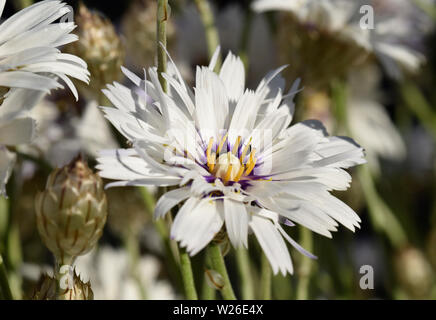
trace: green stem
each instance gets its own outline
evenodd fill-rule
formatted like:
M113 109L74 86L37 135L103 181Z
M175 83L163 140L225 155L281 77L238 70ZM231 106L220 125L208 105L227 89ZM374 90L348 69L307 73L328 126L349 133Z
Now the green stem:
M166 49L167 43L166 24L169 17L169 13L168 0L158 0L157 17L157 56L158 68L157 68L159 80L165 93L168 89L166 80L163 78L162 73L165 73L167 69L167 56L162 44Z
M189 255L184 248L180 248L180 267L182 275L183 284L184 284L186 298L189 300L197 300L198 298L197 292L195 286L193 273L192 269L191 262Z
M178 247L170 240L169 236L168 227L165 220L161 219L157 220L153 219L154 225L160 237L166 253L165 256L166 261L166 265L168 268L173 280L177 287L182 288L183 284L181 281L181 277L179 267L179 258ZM155 201L153 195L149 192L147 188L143 187L140 190L142 194L144 201L146 212L151 215L151 219L152 218L155 206Z
M13 300L13 298L11 290L9 285L7 272L5 266L2 256L0 254L0 291L2 298L2 299L9 300Z
M204 300L215 300L216 296L215 291L216 293L216 290L210 286L206 280L204 280L202 286L202 290L201 299ZM206 274L205 277L207 276Z
M415 84L410 82L404 83L401 87L401 93L404 100L407 106L414 114L420 121L427 130L432 134L434 139L436 140L436 113L434 112L432 107L422 93Z
M261 290L261 299L264 300L270 300L272 296L272 271L271 266L265 254L263 252L261 255L261 278L260 282Z
M367 201L369 213L374 229L384 233L395 248L400 248L407 244L407 238L406 233L394 214L379 195L376 189L374 180L368 166L360 166L357 171L361 185L362 185L363 192Z
M205 31L208 53L210 58L212 57L216 49L220 45L219 34L214 20L214 16L209 3L207 0L195 0L195 3L199 12L201 20L203 24ZM222 60L218 59L216 67L218 71L221 65L221 61Z
M312 260L308 257L302 256L301 259L302 259L301 264L299 267L298 275L299 274L297 287L296 294L296 300L307 300L309 297L309 289L310 279L312 268ZM301 235L301 244L305 249L309 251L313 251L313 239L311 231L308 229L303 227L300 229Z
M376 188L374 179L367 165L358 166L357 170L367 204L371 222L376 230L385 234L393 245L398 248L407 243L407 236L401 224L388 206L379 194ZM403 85L402 92L405 99L413 108L418 116L426 123L436 136L436 127L431 122L436 120L425 100L420 94L419 90L410 85ZM344 82L336 81L332 88L332 95L335 106L335 111L339 125L345 130L346 134L352 136L352 133L348 125L346 110L347 100L347 89ZM426 119L431 119L430 122Z
M224 285L221 290L221 293L224 299L229 300L237 300L233 290L227 271L225 263L219 244L212 242L211 243L208 248L212 266L212 268L216 271L222 276L224 281Z
M131 234L126 236L125 237L125 246L129 255L129 265L130 272L132 277L135 281L139 290L142 301L147 299L147 292L145 287L143 283L143 280L140 275L139 268L140 253L140 249L138 241L137 236Z
M237 248L236 251L236 257L238 269L239 277L241 281L241 285L242 299L245 300L250 300L254 299L254 287L252 279L253 279L251 271L249 255L247 249L243 248Z
M208 250L206 250L204 260L204 276L202 284L201 300L215 300L216 298L216 288L211 286L208 280L210 280L208 273L209 272L210 272L211 265L211 261L210 254Z

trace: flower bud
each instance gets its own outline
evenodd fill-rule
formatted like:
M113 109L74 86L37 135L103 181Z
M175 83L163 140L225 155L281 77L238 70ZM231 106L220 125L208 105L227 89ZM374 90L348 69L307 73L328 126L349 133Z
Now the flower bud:
M83 4L80 4L78 13L75 18L75 21L78 26L76 33L80 39L68 45L66 50L72 54L79 56L85 60L88 65L88 68L91 74L91 80L88 86L78 84L79 90L84 94L92 98L99 98L101 89L108 83L122 79L121 67L124 61L125 51L120 38L117 34L113 25L109 19L104 18L101 14L91 11Z
M38 282L32 298L34 300L93 300L93 293L89 280L87 283L83 282L74 270L72 275L72 279L69 280L67 285L60 284L59 288L57 287L59 282L55 278L45 274L41 276Z
M153 65L155 64L157 39L156 36L156 25L157 1L145 0L140 0L136 1L132 1L132 4L123 18L122 23L122 29L123 33L126 37L126 44L129 62L133 66L138 66L143 67ZM175 36L175 29L171 19L168 19L166 24L167 42L167 49L171 52L174 44Z
M398 253L395 260L395 264L397 275L401 285L408 295L412 298L422 299L428 297L432 287L433 277L431 266L422 252L415 248L410 247L402 250Z
M36 217L38 230L43 241L55 256L59 264L72 264L75 257L85 254L92 249L100 237L107 218L107 203L101 178L90 170L85 162L80 157L75 159L69 164L62 168L56 169L49 175L45 190L37 194L35 203L36 209Z
M224 286L225 284L224 279L222 275L216 271L211 269L206 269L205 272L205 278L208 285L209 286L214 289L219 290L221 290Z

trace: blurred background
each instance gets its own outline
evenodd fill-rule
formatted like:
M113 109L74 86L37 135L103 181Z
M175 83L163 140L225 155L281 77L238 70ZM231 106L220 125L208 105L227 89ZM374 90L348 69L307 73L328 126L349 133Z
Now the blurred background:
M396 51L394 64L384 56L344 38L339 29L330 28L321 11L307 18L285 11L256 12L250 9L253 1L209 1L223 54L229 50L242 57L247 69L246 86L253 88L268 71L284 64L290 64L284 73L289 85L297 78L301 78L304 89L297 97L295 121L319 118L331 134L351 136L365 148L369 164L352 171L353 181L350 190L334 194L353 208L362 219L361 228L354 234L342 227L329 240L317 234L308 234L298 227L292 227L291 235L318 256L318 260L311 260L291 249L296 271L291 277L274 276L272 299L436 299L436 163L435 154L436 132L436 3L432 1L394 0L361 1L373 5L377 30L379 21L388 21L391 25L382 30L383 42L408 48L408 53ZM114 81L127 84L119 68L124 65L139 75L143 74L142 69L156 64L156 0L105 1L65 1L73 7L80 40L65 47L63 51L76 54L87 62L91 75L90 87L77 84L80 95L78 103L68 90L53 91L32 111L38 122L38 135L33 144L17 147L18 161L8 186L9 202L0 198L0 205L7 214L0 217L0 251L5 259L15 297L32 298L40 273L52 271L53 257L41 241L36 227L34 203L36 192L44 189L47 177L53 168L65 165L79 153L84 154L90 167L94 166L98 150L127 146L125 141L106 121L97 106L111 106L100 90ZM162 227L152 221L153 203L160 191L152 188L114 188L107 190L109 212L102 238L92 252L77 259L76 270L85 279L90 280L95 299L166 299L183 298L180 278L166 252L168 248L162 241ZM208 65L211 47L195 0L169 0L171 10L168 23L168 50L188 82L192 85L196 65ZM248 275L254 284L261 278L258 243L250 241L248 252L229 251L225 259L238 297L244 296L238 283L242 272L236 264L239 254L248 254L253 264ZM208 286L203 265L204 257L200 252L192 261L200 293ZM30 4L29 0L7 1L3 19ZM363 276L371 277L367 283L371 288L362 287Z

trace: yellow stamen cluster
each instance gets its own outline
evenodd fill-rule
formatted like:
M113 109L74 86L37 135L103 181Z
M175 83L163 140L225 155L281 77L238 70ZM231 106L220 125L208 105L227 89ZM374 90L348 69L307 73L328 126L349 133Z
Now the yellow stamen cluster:
M210 138L206 152L207 160L207 165L210 172L218 178L221 178L225 185L230 181L238 182L242 176L248 176L254 168L256 164L255 154L256 150L252 148L247 162L245 164L244 162L251 144L251 138L245 146L239 158L237 157L237 153L241 144L242 140L241 136L238 137L231 151L221 154L224 144L228 137L227 133L223 138L221 138L216 151L212 153L212 149L214 144L214 138Z

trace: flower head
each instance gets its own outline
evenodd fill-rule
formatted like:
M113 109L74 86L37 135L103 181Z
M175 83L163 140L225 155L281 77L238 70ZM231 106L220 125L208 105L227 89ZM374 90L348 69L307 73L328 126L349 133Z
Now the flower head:
M299 223L316 232L329 237L340 223L354 231L360 220L353 210L329 193L330 190L346 190L352 178L344 169L364 162L362 149L350 139L327 136L321 124L314 121L297 124L290 127L294 108L293 98L298 91L299 80L284 94L285 81L279 74L285 67L272 71L263 79L255 90L245 89L245 76L243 64L239 58L229 52L219 73L214 72L218 50L208 67L197 67L195 89L188 88L174 64L170 64L170 74L162 74L169 84L169 92L165 94L159 82L156 68L148 69L149 80L143 80L124 68L124 72L143 93L139 94L117 83L110 85L104 92L116 108L103 108L107 118L134 146L130 149L102 151L98 167L102 177L118 180L111 186L145 185L172 186L172 190L160 197L155 210L155 218L161 218L175 205L184 202L176 216L170 234L193 255L200 251L224 228L233 247L247 246L248 233L254 233L270 262L275 273L293 273L292 262L283 237L300 251L312 256L291 239L281 224Z
M411 38L420 39L425 31L422 25L423 15L410 1L404 0L393 1L387 0L359 0L355 1L341 0L328 0L324 1L312 0L258 0L253 3L253 9L259 12L278 10L289 14L281 24L283 31L280 37L280 42L291 46L293 51L300 45L302 53L298 56L304 64L311 55L305 57L306 51L322 52L322 58L318 54L309 61L316 64L313 70L332 68L325 70L332 73L339 69L340 72L348 71L354 64L362 62L367 54L376 56L391 76L397 78L401 76L403 71L413 72L417 70L424 61L424 57L410 40ZM282 49L287 49L285 44ZM291 50L286 50L291 55ZM316 75L310 74L311 78Z
M47 93L51 90L62 87L56 78L62 79L71 89L77 100L77 93L75 88L68 76L87 82L89 81L89 74L86 68L86 63L81 59L73 55L61 53L57 48L58 47L77 40L77 36L71 34L75 27L74 22L67 22L53 23L63 17L71 11L62 1L41 1L20 11L0 24L0 86L12 88L14 87L41 90ZM0 0L0 16L3 11L6 0Z
M7 150L5 146L13 146L30 143L35 134L35 121L27 112L32 108L42 99L43 95L53 89L62 87L57 78L63 80L71 89L77 100L77 92L69 77L76 78L87 83L89 74L83 60L73 55L61 53L56 47L78 40L75 35L70 34L75 27L73 22L53 23L58 19L63 17L70 11L64 2L56 1L42 1L20 11L0 24L0 166L0 195L5 195L5 185L11 173L15 158L14 154ZM0 0L0 17L3 11L6 1Z

